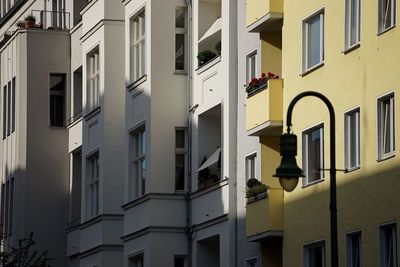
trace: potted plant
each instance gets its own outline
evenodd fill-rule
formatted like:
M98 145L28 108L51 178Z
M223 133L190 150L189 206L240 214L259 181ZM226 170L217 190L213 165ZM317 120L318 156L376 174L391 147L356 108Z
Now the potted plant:
M271 72L268 72L268 76L264 73L263 72L260 78L252 78L249 82L246 88L246 93L247 91L248 96L250 96L254 94L260 90L258 89L265 88L263 87L267 85L268 80L273 79L279 79L279 76L276 75Z
M221 41L220 41L216 43L215 48L216 51L219 56L221 55Z
M36 19L33 15L29 15L25 17L24 22L25 29L35 28L36 26Z
M16 24L16 25L18 28L19 29L24 29L25 27L25 22L23 21L18 21Z
M197 56L198 60L198 66L200 67L207 63L216 57L217 55L213 52L209 50L204 50L206 51L199 52Z
M252 199L256 199L260 196L259 195L263 194L267 192L269 188L270 187L262 183L255 178L250 178L247 182L246 198L249 200Z

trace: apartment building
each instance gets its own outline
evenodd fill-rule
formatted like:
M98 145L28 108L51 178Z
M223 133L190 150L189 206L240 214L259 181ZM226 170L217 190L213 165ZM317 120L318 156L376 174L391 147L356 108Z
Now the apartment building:
M339 266L398 266L397 225L400 216L397 179L399 166L397 151L398 124L396 98L399 85L396 68L399 56L395 48L400 35L396 26L397 6L395 0L358 1L360 0L299 2L293 1L257 1L247 0L247 31L260 33L261 54L273 45L270 56L265 58L261 55L261 72L271 72L282 77L283 82L272 75L249 88L246 103L246 124L248 135L259 135L261 150L261 172L262 182L270 187L267 197L248 200L246 212L247 239L254 240L258 235L262 259L262 266L329 266L331 255L329 195L329 160L330 123L328 109L319 98L311 97L302 98L295 106L292 119L292 132L298 136L298 151L297 162L306 175L292 192L275 194L279 187L276 178L271 178L279 164L279 136L283 131L287 108L294 97L303 91L316 91L323 94L331 101L336 113L336 130L337 196Z

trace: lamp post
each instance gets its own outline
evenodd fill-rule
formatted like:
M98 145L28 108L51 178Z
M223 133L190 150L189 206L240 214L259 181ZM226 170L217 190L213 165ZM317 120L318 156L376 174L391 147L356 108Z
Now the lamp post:
M335 116L334 109L330 101L323 95L317 92L307 91L296 96L291 102L288 108L286 124L287 126L287 132L281 136L281 144L280 142L282 161L281 159L281 164L276 170L274 177L279 178L280 183L285 191L292 192L297 185L299 177L304 177L303 171L297 165L295 156L297 155L297 136L291 133L292 119L292 112L295 105L298 101L304 97L311 96L317 97L325 103L328 108L330 117L330 167L329 171L330 175L330 223L331 245L331 267L338 267L338 249L337 226L337 208L336 185L336 171L335 122Z

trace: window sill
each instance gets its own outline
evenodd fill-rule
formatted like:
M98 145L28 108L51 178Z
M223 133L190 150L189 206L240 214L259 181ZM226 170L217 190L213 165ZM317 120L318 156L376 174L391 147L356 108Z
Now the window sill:
M321 62L306 70L301 74L299 75L302 77L303 77L316 70L322 67L323 65L324 67L324 61Z
M144 75L138 79L127 86L128 91L131 91L135 89L140 85L146 81L147 81L147 74Z
M342 53L346 55L347 54L353 51L354 50L355 50L360 47L360 42L357 43L349 47L345 48L344 52L343 50Z
M172 73L174 74L179 75L186 75L189 73L185 70L176 70Z
M101 107L99 106L97 107L86 114L85 113L84 118L86 121L95 116L101 112Z
M392 152L385 155L380 156L377 160L377 162L381 162L395 157L395 151Z
M313 185L321 183L325 181L325 178L323 178L312 182L305 185L302 185L302 189L304 189L308 187L313 186ZM303 179L305 179L304 177Z
M354 167L347 168L345 173L347 174L348 173L356 171L362 168L361 167L359 164L358 166L354 166Z
M391 30L397 26L395 25L393 25L383 30L382 31L377 33L377 35L378 37L383 34Z

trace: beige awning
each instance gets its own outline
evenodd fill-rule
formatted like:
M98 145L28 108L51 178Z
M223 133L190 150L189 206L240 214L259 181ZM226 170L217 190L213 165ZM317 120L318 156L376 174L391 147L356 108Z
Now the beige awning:
M216 33L221 30L222 26L222 19L220 18L218 18L198 41L199 43L208 38Z
M200 171L209 167L218 162L219 158L220 158L221 148L218 148L207 160L205 163L201 165L199 169L196 171Z

